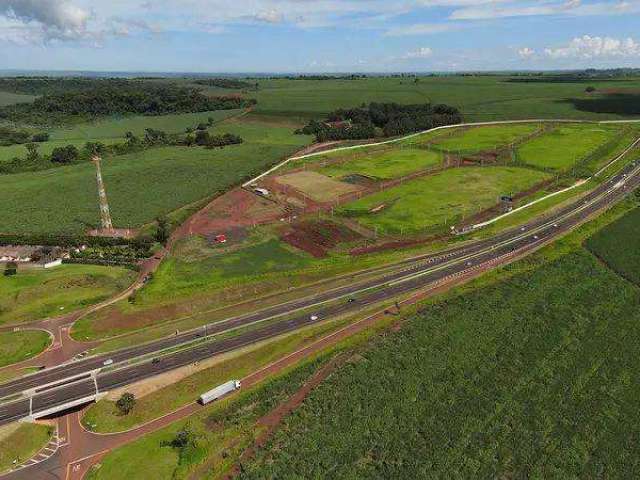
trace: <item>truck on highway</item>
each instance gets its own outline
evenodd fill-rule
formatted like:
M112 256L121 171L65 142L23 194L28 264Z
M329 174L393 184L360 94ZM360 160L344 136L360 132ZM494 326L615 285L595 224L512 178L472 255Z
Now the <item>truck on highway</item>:
M218 399L227 394L239 389L241 386L240 380L231 380L209 391L202 394L199 398L199 402L203 405L210 403Z

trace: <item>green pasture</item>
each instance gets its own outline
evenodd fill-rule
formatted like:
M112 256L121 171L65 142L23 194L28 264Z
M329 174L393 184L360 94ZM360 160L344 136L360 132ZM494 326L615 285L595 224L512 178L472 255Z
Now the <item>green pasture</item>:
M1 107L18 103L31 103L36 97L31 95L25 94L18 94L4 91L0 91L0 107Z
M437 226L447 225L452 226L462 219L498 203L501 195L519 193L549 178L549 174L517 167L466 167L446 170L433 175L412 180L398 186L371 195L341 207L339 213L349 217L353 217L366 226L377 229L379 233L416 233L429 231ZM376 214L371 210L384 206Z
M51 344L51 338L49 334L43 331L35 330L25 330L27 331L9 332L0 332L0 368L9 365L23 361L33 357L45 350Z
M262 171L280 159L294 152L309 142L309 137L294 135L288 126L273 126L267 123L238 121L216 127L215 131L238 133L245 138L245 143L212 150L201 147L160 147L104 160L102 170L114 224L118 227L137 227L186 205L221 192ZM0 233L79 233L98 224L99 216L94 167L90 162L42 171L0 176Z
M7 323L27 322L71 312L80 308L97 303L127 288L135 276L135 272L124 268L87 265L64 265L51 269L20 268L15 276L0 276L0 324Z
M434 302L405 324L401 332L381 338L311 393L299 409L286 419L274 438L250 464L244 463L240 479L286 478L293 471L300 478L322 478L330 469L333 478L632 478L640 473L636 447L629 439L640 432L640 412L636 407L640 384L633 380L640 365L640 291L617 276L582 249L526 272L517 273L518 265L506 268L516 273L505 280Z
M622 133L619 126L585 124L581 125L567 125L561 124L552 130L522 145L517 151L518 160L523 163L552 171L557 171L569 169L584 159L606 143L613 140Z
M514 83L506 81L508 76L478 76L450 76L422 77L416 84L413 78L374 77L362 80L300 80L276 79L260 80L259 92L249 92L248 96L258 99L255 111L260 113L303 118L319 117L338 108L350 108L371 102L395 102L405 104L430 102L435 103L445 103L459 108L467 121L485 121L515 119L541 119L560 118L583 119L617 119L633 116L627 104L635 102L637 119L640 99L637 95L622 105L615 97L605 94L588 95L584 91L587 85L592 85L598 89L639 89L640 78L633 77L611 81L602 81L566 83Z
M389 179L401 177L411 173L439 166L443 159L440 153L424 149L404 147L393 147L371 152L355 150L350 153L333 155L329 157L331 163L318 169L318 172L331 177L340 178L356 174L381 179ZM322 166L323 156L316 161ZM336 159L338 163L333 163Z
M498 125L456 129L452 135L444 134L437 137L428 144L433 148L453 153L464 154L473 154L485 151L493 151L516 142L521 139L533 134L537 131L541 129L541 124L526 124ZM421 136L407 141L419 142Z

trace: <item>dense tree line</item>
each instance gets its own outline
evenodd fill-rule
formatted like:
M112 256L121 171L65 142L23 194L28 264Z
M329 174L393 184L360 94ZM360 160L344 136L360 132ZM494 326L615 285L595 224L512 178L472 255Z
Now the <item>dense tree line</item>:
M237 79L229 78L209 78L207 79L199 79L194 81L195 84L226 89L246 89L250 88L252 89L257 88L258 83L251 83Z
M6 77L0 78L0 91L6 91L19 94L40 95L48 95L69 92L89 91L99 87L108 86L117 88L135 82L132 80L113 78L65 77L25 76L19 77Z
M0 126L0 146L9 146L19 144L25 144L31 142L47 142L50 134L43 132L33 134L27 131L14 129L10 127Z
M394 103L372 103L357 108L349 109L339 109L329 114L324 122L313 121L296 133L316 135L317 141L321 142L330 140L363 139L379 136L396 136L446 125L460 123L463 117L456 108L442 104L431 104L401 105Z
M43 95L31 103L23 103L0 108L0 118L36 123L53 122L75 117L93 117L105 115L124 114L160 115L176 113L186 113L243 108L253 105L256 101L235 96L211 97L205 95L197 89L181 87L171 84L157 84L145 82L126 82L117 87L106 83L85 91L77 91Z

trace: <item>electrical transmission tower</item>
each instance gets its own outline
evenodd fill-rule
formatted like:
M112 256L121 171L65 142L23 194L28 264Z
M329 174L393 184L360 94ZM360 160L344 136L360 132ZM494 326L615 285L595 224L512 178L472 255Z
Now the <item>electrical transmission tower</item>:
M101 171L101 158L97 155L93 155L92 160L96 168L96 176L98 189L99 203L100 208L102 229L105 231L113 231L113 226L109 208L108 202Z

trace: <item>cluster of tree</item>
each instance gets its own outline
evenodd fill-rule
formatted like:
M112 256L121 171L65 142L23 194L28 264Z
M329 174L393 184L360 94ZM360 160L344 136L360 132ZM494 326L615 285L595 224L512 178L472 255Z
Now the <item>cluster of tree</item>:
M258 82L250 83L242 80L231 78L209 78L205 79L199 79L194 81L194 83L200 85L213 87L227 89L258 89Z
M365 74L351 74L347 75L307 75L287 76L273 77L276 78L294 80L354 80L365 79L369 77Z
M203 146L207 148L221 148L228 145L239 144L243 143L243 139L239 136L234 134L228 133L221 135L211 135L207 130L199 130L193 135L187 135L184 141L184 145L188 146L195 145Z
M197 89L180 87L173 84L159 84L147 82L127 82L118 88L107 84L96 87L90 90L48 94L38 98L34 102L11 105L0 109L0 118L31 123L58 123L72 117L88 118L106 115L123 114L161 115L176 113L186 113L245 108L255 104L255 100L235 96L209 97Z
M446 125L460 123L463 117L456 108L442 104L435 104L401 105L394 103L372 103L358 108L337 110L331 113L324 122L313 121L295 133L315 135L318 142L331 140L364 139L376 136L396 136Z
M17 274L18 267L17 263L13 262L7 262L5 266L4 275L5 276L13 276Z
M124 392L121 396L116 402L116 406L120 414L124 416L128 415L133 409L136 403L135 395L129 392Z
M45 142L49 140L49 134L45 132L41 132L33 134L24 130L17 130L13 128L4 126L0 126L0 146L9 146L19 144L24 144L30 142Z

